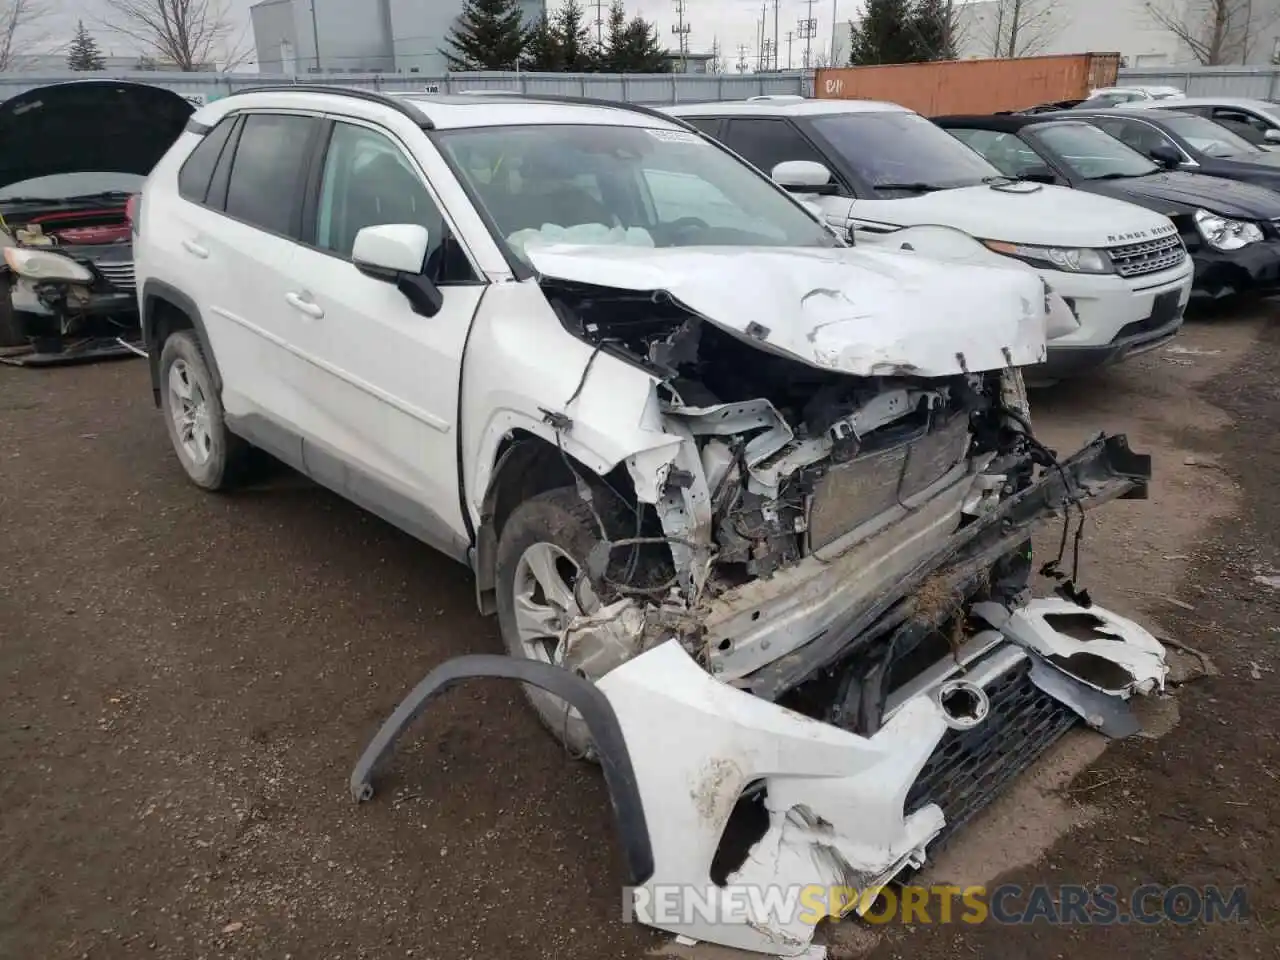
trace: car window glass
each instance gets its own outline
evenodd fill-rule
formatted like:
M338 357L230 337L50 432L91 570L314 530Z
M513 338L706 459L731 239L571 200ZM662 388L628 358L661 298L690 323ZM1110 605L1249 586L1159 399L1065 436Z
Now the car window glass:
M251 114L246 116L233 161L225 209L229 215L283 236L293 236L296 230L293 218L305 170L311 135L316 121L307 117L293 115Z
M1245 137L1235 132L1225 124L1197 116L1171 112L1163 122L1166 127L1187 142L1195 149L1211 157L1222 157L1238 155L1255 155L1262 152ZM1243 125L1241 129L1256 133L1260 132L1253 126Z
M520 258L532 244L558 241L592 245L685 246L832 246L840 243L819 223L767 179L697 133L670 128L545 124L522 127L483 127L441 131L436 135L449 162L476 196L498 241Z
M718 138L719 129L722 122L721 118L705 117L685 117L684 120L701 131L714 138Z
M1226 108L1214 108L1213 119L1220 123L1224 122L1249 126L1260 131L1265 131L1269 125L1263 119L1243 111Z
M1038 154L1014 134L988 130L966 129L951 129L951 134L987 159L1002 173L1012 177L1022 177L1032 173L1042 173L1048 166Z
M1091 121L1106 133L1142 154L1150 155L1152 150L1161 146L1169 147L1181 153L1174 142L1157 128L1141 122L1114 118L1100 118Z
M1076 175L1085 179L1112 179L1144 176L1157 172L1160 168L1145 156L1090 123L1074 122L1056 122L1034 126L1027 135Z
M779 119L735 118L728 121L724 139L726 145L768 176L777 164L786 161L810 161L829 166L825 160L789 121Z
M879 197L908 196L928 191L978 185L1000 176L1000 171L978 153L967 147L931 121L912 112L875 110L834 114L817 117L810 121L811 129L863 179L875 189Z
M316 219L316 246L349 259L358 232L365 227L389 224L415 224L427 228L428 244L424 272L434 280L458 282L472 278L470 267L460 249L450 241L442 213L427 190L421 176L402 151L389 137L365 127L337 122L327 150Z
M185 199L195 203L204 203L213 173L237 118L233 115L225 118L206 134L185 161L179 172L178 181L179 193Z

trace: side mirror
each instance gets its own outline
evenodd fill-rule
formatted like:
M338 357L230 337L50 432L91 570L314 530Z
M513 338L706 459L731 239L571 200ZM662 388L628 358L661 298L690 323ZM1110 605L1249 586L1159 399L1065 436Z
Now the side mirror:
M1051 185L1056 183L1056 175L1046 166L1037 166L1027 168L1021 175L1019 179L1027 181Z
M357 269L368 276L394 284L406 296L415 312L428 317L436 315L443 305L443 297L438 287L422 273L430 239L428 229L418 224L383 224L362 228L357 234L353 245L352 260Z
M1170 144L1159 144L1153 147L1147 152L1150 159L1166 169L1176 168L1183 162L1180 153Z
M812 161L784 161L774 166L770 176L777 184L790 192L825 195L835 194L838 190L838 185L832 182L831 172L825 165Z
M1264 140L1269 143L1280 143L1280 128L1268 128L1264 134Z

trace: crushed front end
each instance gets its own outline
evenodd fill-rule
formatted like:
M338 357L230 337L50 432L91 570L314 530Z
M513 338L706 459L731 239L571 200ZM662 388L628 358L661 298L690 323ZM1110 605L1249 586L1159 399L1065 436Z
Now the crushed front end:
M1060 567L1065 549L1040 568L1060 581L1057 599L1030 600L1032 529L1048 519L1078 527L1085 510L1114 499L1145 497L1151 460L1130 452L1123 437L1099 437L1069 457L1059 457L1034 438L1020 369L1044 359L1044 290L1030 277L1004 315L994 309L960 327L946 311L965 283L975 303L1008 273L863 256L862 301L855 307L847 252L805 258L735 254L735 283L726 283L715 256L679 251L686 284L657 292L623 275L624 252L593 264L601 277L614 268L610 287L577 276L541 282L556 315L575 336L652 374L655 389L641 421L679 441L634 454L598 485L580 475L579 490L596 511L602 533L575 588L581 613L564 624L560 658L552 665L469 657L444 664L418 685L372 742L350 778L357 799L371 796L373 773L433 695L465 676L501 675L552 691L585 720L606 775L637 891L635 918L661 929L732 947L790 957L808 949L815 927L800 916L756 915L728 891L843 887L872 892L924 859L1070 727L1083 721L1112 736L1133 731L1128 697L1164 687L1164 650L1143 628L1099 609ZM703 899L703 909L674 922L648 908L675 890ZM728 317L782 315L786 303L804 322L780 330ZM563 436L572 436L571 404L546 416ZM910 289L914 313L889 297ZM678 275L658 254L642 262ZM878 282L886 315L873 316ZM730 311L731 296L759 309Z
M4 257L0 272L0 293L6 300L0 331L0 360L15 365L38 366L134 355L142 352L130 234L123 197L118 207L44 210L26 205L10 206L5 214L0 239Z

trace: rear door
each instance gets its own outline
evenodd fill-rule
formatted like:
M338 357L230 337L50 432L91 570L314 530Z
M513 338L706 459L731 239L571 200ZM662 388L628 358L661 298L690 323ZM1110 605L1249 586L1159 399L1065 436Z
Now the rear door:
M322 483L460 560L467 546L461 507L458 462L458 401L464 342L486 285L410 150L388 129L353 118L334 118L308 207L305 241L290 259L279 303L291 302L300 331L294 346L308 358L302 394L305 400L304 451L307 472ZM443 308L430 318L416 313L394 283L364 275L351 261L353 242L361 228L386 224L416 224L426 227L430 245L421 271L442 291Z
M201 276L200 307L223 381L223 404L236 429L295 466L300 464L299 428L304 415L299 392L307 364L293 345L306 323L285 301L287 271L301 233L304 187L323 124L318 116L297 113L249 112L241 116L219 158L201 207L202 213L193 217L180 241L192 273Z

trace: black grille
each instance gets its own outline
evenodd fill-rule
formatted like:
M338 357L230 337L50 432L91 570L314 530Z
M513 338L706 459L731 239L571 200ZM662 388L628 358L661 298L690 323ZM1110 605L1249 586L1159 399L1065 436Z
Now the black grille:
M1107 252L1119 274L1124 277L1142 276L1171 268L1182 263L1186 257L1186 249L1179 235L1175 234L1154 240L1108 248Z
M1039 689L1030 679L1031 661L1026 659L985 686L991 708L984 722L969 730L947 730L907 795L905 808L908 815L930 803L939 805L947 821L934 845L941 845L962 825L992 801L1009 782L1028 767L1078 720L1078 715L1068 707Z

